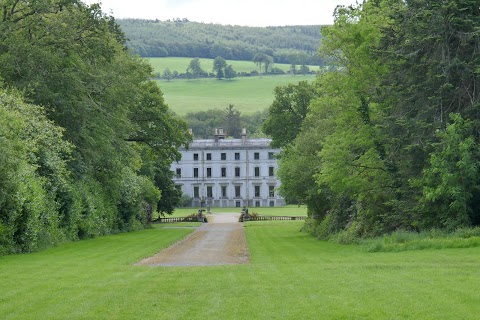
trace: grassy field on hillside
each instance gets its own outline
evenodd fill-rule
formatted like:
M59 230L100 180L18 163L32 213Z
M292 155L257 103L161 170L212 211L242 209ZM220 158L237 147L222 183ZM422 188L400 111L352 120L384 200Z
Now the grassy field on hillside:
M192 58L176 57L167 57L163 58L146 58L150 63L156 72L162 73L168 67L173 73L174 69L180 73L185 73L188 66ZM227 64L232 65L233 69L237 72L246 72L248 73L255 70L258 71L258 66L254 62L250 61L246 61L226 60ZM213 66L213 59L200 58L200 64L203 70L207 72L212 72ZM290 64L279 64L275 63L273 66L282 70L285 72L290 72ZM321 68L318 66L309 66L311 71L317 71Z
M299 75L293 76L289 74L287 75L273 76L269 75L265 76L239 77L229 80L219 80L211 78L203 78L191 80L181 79L175 79L168 81L162 79L157 81L164 95L166 103L170 106L171 110L182 116L190 112L204 111L210 109L224 109L231 103L242 113L247 114L266 109L270 106L274 98L274 88L280 85L295 84L301 81L311 81L315 80L315 75ZM167 58L147 58L157 73L162 73L167 66L171 71L176 70L180 72L184 72L192 58L181 58L169 57ZM238 72L248 72L258 69L256 65L249 61L227 61ZM213 59L200 59L202 68L207 71L212 71ZM291 66L286 64L274 64L287 72ZM320 67L312 67L311 70L318 70Z
M180 115L185 115L186 113L218 108L225 109L229 104L233 104L237 109L246 114L266 109L270 106L274 98L274 88L280 85L284 85L301 81L311 81L315 80L315 76L311 75L307 76L295 76L285 75L283 76L241 77L230 80L205 79L187 80L173 80L169 82L164 80L157 81L164 95L166 102L173 111Z
M133 265L140 259L151 255L191 232L191 228L164 228L160 226L145 231L109 236L60 246L38 253L0 257L0 319L7 319L424 319L477 319L480 312L480 248L411 251L396 253L369 253L356 246L346 246L318 241L299 230L303 222L280 222L248 222L245 229L251 256L251 264L204 267L142 267Z

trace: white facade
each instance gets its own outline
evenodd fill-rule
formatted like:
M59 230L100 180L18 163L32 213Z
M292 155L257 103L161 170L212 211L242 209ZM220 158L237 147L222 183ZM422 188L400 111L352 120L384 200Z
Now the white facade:
M172 163L171 170L176 174L174 180L177 185L181 187L183 193L192 197L192 207L210 206L215 207L242 207L281 206L285 205L284 199L277 192L280 183L276 176L277 162L275 155L279 153L281 149L272 149L270 145L271 139L247 139L244 131L243 139L223 139L224 135L216 135L215 139L195 140L191 143L188 150L181 149L182 159L179 163Z

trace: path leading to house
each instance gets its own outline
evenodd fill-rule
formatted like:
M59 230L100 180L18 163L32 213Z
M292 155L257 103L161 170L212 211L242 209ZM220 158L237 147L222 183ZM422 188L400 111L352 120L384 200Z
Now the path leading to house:
M164 266L208 266L232 264L243 264L249 262L249 254L243 224L238 222L239 214L223 213L207 215L208 223L204 223L185 239L171 246L151 257L144 259L137 264L139 265Z

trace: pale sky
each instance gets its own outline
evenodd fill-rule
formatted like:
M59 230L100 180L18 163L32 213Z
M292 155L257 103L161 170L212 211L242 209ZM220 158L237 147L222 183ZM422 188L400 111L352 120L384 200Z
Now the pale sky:
M115 18L135 18L164 20L178 18L186 18L191 21L210 23L250 26L273 26L296 25L324 25L333 23L332 13L337 5L346 5L355 4L356 0L222 0L114 0L82 0L88 4L102 2L102 11L108 14L112 14Z

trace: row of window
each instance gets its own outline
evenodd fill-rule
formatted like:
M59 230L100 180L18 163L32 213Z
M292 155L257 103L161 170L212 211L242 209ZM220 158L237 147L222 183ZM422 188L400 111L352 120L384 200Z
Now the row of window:
M234 176L237 177L241 177L241 168L239 167L235 167L234 170ZM254 175L255 177L259 177L261 176L260 167L254 167ZM227 170L226 166L219 169L221 169L220 176L223 177L227 177ZM208 178L212 177L212 168L207 166L206 171L206 177ZM180 168L176 168L176 175L177 179L182 177L182 169ZM275 167L271 166L268 169L268 176L273 177L274 175L274 168ZM194 179L199 177L199 168L194 168L193 175Z
M254 197L256 198L260 198L261 196L261 186L254 186ZM209 198L213 198L213 186L207 186L206 189L206 197ZM234 186L235 188L235 196L236 198L240 198L242 197L241 190L241 186ZM268 197L272 197L271 198L275 197L275 186L269 186L268 193ZM227 186L221 186L220 190L221 192L221 197L223 198L227 198ZM193 196L194 198L198 198L200 197L199 190L199 186L194 186L193 192Z
M234 160L241 160L241 157L240 152L236 152L235 154L234 152ZM220 160L227 160L227 153L220 153ZM211 161L212 159L212 153L206 153L206 161ZM260 153L258 152L254 152L254 160L259 160L260 158ZM194 161L198 161L199 159L199 153L193 153L193 159ZM273 160L274 158L274 153L272 152L268 152L268 158L269 160Z

